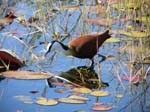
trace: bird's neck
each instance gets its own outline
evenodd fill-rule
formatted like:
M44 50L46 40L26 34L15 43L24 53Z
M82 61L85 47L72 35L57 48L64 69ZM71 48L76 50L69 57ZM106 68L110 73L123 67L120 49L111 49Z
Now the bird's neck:
M58 41L57 40L58 46L56 47L60 47L57 49L59 49L58 53L59 52L61 51L64 55L68 56L72 56L73 52L68 46Z
M61 47L62 49L66 51L70 49L69 48L67 45L65 45L62 43L58 41L56 41Z
M109 35L109 30L108 30L103 33L99 35L98 40L99 44L102 44L103 42L111 37L111 35Z

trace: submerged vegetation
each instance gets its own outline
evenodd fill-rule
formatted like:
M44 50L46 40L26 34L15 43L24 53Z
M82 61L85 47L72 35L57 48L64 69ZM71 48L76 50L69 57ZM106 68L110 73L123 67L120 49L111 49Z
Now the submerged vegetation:
M14 79L31 80L27 83L33 82L33 79L41 79L40 84L33 84L33 86L38 85L37 90L31 90L32 89L23 84L21 85L25 88L31 92L30 96L22 95L24 93L20 93L18 89L14 91L11 97L24 103L22 106L22 110L17 110L17 112L23 112L23 110L29 111L23 107L28 104L46 105L44 106L57 105L53 109L57 111L61 111L61 106L58 102L62 103L81 104L88 104L75 109L71 109L66 106L64 111L84 112L104 110L113 112L118 111L137 111L141 112L150 111L150 51L150 0L40 0L14 0L10 1L4 0L0 0L0 48L1 46L0 55L0 69L1 73L0 78L0 104L1 106L6 99L4 96L8 94L5 88L12 86L7 84L12 81L15 83L21 83ZM99 62L100 58L96 55L94 59L95 61L94 69L87 67L89 64L89 60L84 60L62 56L59 52L61 52L57 46L50 52L48 56L44 57L47 46L51 41L56 40L63 43L67 43L74 38L87 34L98 34L106 30L110 30L112 38L108 39L99 50L99 53L106 56L106 60L100 63ZM44 82L44 88L42 91L39 86L42 84L42 79L46 79L47 86ZM3 112L7 111L4 105ZM48 87L53 87L56 86L55 90ZM2 83L6 81L7 85ZM18 69L18 71L10 71ZM6 79L9 79L7 83ZM39 107L43 109L45 107ZM47 107L45 110L48 111Z

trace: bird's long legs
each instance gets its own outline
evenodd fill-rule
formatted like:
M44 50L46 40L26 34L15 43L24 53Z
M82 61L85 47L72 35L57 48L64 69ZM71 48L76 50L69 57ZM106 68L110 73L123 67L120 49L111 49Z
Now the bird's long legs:
M91 64L89 68L92 68L93 70L94 66L94 59L91 59Z
M100 63L106 60L107 57L103 55L99 54L98 53L98 57L99 57L103 58L98 62ZM94 59L91 59L91 63L90 68L94 68Z

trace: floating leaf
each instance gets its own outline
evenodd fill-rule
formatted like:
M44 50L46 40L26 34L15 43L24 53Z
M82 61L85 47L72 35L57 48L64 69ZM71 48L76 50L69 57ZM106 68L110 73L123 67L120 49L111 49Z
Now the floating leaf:
M122 78L123 80L132 81L130 82L135 81L136 82L141 80L139 76L135 75L124 75Z
M58 93L62 93L66 90L63 88L58 88L54 91Z
M91 95L96 96L108 96L109 94L109 92L105 91L104 91L98 90L100 91L94 91L90 93Z
M1 73L4 74L2 75L8 78L21 79L46 79L52 77L53 75L49 73L38 72L28 71L8 71Z
M4 49L0 49L0 66L3 66L7 67L8 65L10 71L11 70L16 70L24 65L23 61L21 61L15 53L9 50Z
M105 41L111 43L113 43L122 41L118 38L110 38Z
M92 109L92 110L103 111L101 110L106 111L113 109L111 108L113 107L108 106L96 105L97 106L93 106Z
M30 96L17 95L19 96L14 96L15 99L22 101L27 104L33 104L33 102Z
M14 98L22 100L26 99L24 100L28 99L27 100L32 98L29 96L17 95L19 96L14 96Z
M64 82L60 82L58 81L56 82L52 82L52 85L59 86L63 86L64 84Z
M80 88L75 88L71 91L75 92L84 93L86 93L84 94L92 92L92 90L87 88L82 87Z
M74 86L72 84L66 83L64 85L65 88L73 88Z
M119 93L115 96L118 98L122 98L123 96L123 94Z
M108 60L112 60L116 59L116 57L112 55L109 55L105 58Z
M100 102L94 102L95 107L97 105L102 105L104 103Z
M150 33L146 32L135 31L131 31L129 32L121 32L121 34L126 35L132 37L136 37L137 38L142 37L146 37L150 35Z
M80 104L85 103L85 101L84 100L80 100L69 98L59 98L58 101L60 102L67 103Z
M25 101L22 103L29 104L33 104L35 102L29 101Z
M72 95L67 98L69 98L78 100L82 100L86 101L90 99L89 98L82 96Z
M74 112L86 112L88 111L82 110L77 110Z
M42 105L48 106L49 104L49 106L58 104L58 101L54 99L50 99L42 98L38 98L36 102L37 104Z

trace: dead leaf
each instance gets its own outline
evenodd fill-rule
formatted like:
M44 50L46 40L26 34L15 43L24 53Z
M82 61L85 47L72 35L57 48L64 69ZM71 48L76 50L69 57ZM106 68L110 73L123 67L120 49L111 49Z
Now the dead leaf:
M104 110L102 111L107 111L112 109L112 107L108 106L96 105L97 106L93 106L92 109L93 110L99 111L97 110L101 111Z
M8 71L1 73L4 74L2 75L8 78L21 79L47 79L53 76L52 74L48 73L39 72L27 71Z

